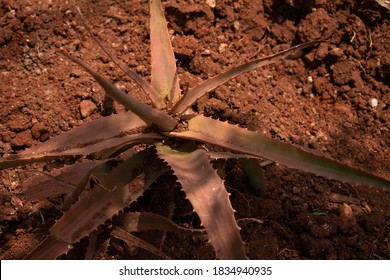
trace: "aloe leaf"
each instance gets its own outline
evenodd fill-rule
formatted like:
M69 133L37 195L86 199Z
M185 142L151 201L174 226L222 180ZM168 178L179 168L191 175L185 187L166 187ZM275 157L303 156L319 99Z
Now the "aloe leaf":
M108 160L101 160L103 161L96 162L95 165L90 168L86 171L73 190L65 196L64 201L63 210L66 211L70 208L73 203L78 199L81 194L85 189L90 181L92 175L95 171L96 169L105 165L108 165ZM108 170L110 169L108 168L104 168Z
M176 62L167 27L167 23L164 14L160 0L149 0L150 16L150 27L151 49L151 64L152 68L151 73L151 82L154 89L161 95L162 99L169 99L171 95L173 91L173 100L170 100L170 104L174 102L179 98L180 92L179 81L176 74Z
M153 143L164 138L164 137L159 134L153 133L145 133L143 134L139 134L129 135L117 138L109 139L83 147L70 149L61 151L51 150L44 151L39 149L40 145L36 146L37 149L30 149L16 155L6 158L0 158L0 169L13 168L11 167L21 166L37 162L41 162L64 157L83 156L91 154L98 155L102 155L113 152L111 150L117 150L125 146L129 146L137 144L141 144ZM45 148L50 146L43 145Z
M146 104L139 101L133 97L128 95L124 92L119 89L106 78L98 73L89 66L79 59L71 56L67 54L63 53L66 57L83 68L98 82L108 95L131 111L141 118L144 121L148 124L154 124L158 126L161 130L166 131L170 131L174 129L177 123L175 119L174 119L164 112L156 109Z
M260 157L247 154L238 153L234 153L227 151L228 152L223 152L207 151L207 156L214 160L223 159L237 159L241 160L242 159L261 160L261 162L259 162L260 167L263 167L269 165L273 163L273 161L267 160L264 159Z
M110 159L111 160L92 161L77 163L55 170L49 173L40 172L42 175L31 177L23 182L24 188L24 196L27 201L36 200L66 194L64 201L64 205L63 209L67 210L71 204L75 201L88 184L92 176L97 177L102 175L102 172L108 173L112 168L114 160Z
M239 158L238 162L240 166L247 176L254 192L259 193L264 189L265 185L265 181L263 173L261 166L261 164L258 159L252 158Z
M165 138L161 135L156 133L142 133L140 134L128 135L123 137L106 140L100 143L95 144L88 147L82 148L83 154L91 154L93 158L97 159L98 158L105 159L103 158L111 157L112 155L129 148L130 146L134 146L136 144L152 144ZM74 149L69 151L73 153L78 151L78 149Z
M223 180L217 174L211 165L205 151L198 149L191 152L184 152L172 149L161 144L156 145L158 156L166 162L172 169L187 196L200 219L208 234L209 240L215 251L217 258L222 259L246 259L244 244L241 238L238 227L235 220L234 212L229 199L229 195L225 188Z
M89 235L92 231L96 230L98 226L110 219L125 207L140 197L145 192L142 173L139 172L144 163L146 156L151 153L147 150L137 154L120 164L109 173L101 179L100 183L103 187L96 186L91 190L80 197L78 201L54 224L50 230L51 235L70 244L77 242L82 238Z
M95 231L90 234L88 242L88 246L84 257L85 260L92 260L95 258L97 251L97 243L98 233L99 232Z
M100 47L122 71L126 74L146 93L150 98L152 102L156 107L161 109L165 107L163 100L159 94L155 91L153 87L146 82L143 78L121 61L114 55L95 37L90 29L86 23L84 16L81 12L79 7L77 7L77 10L84 26L90 35L93 39Z
M169 260L170 258L166 255L163 252L147 242L137 237L118 227L114 227L112 231L111 230L111 235L126 242L129 246L136 246L143 249L148 251L164 259Z
M93 147L87 148L88 145L104 142L106 143L94 147L98 149L110 147L110 143L106 141L111 138L130 133L145 126L147 124L131 112L127 112L98 119L84 124L69 131L52 138L45 142L41 143L18 154L7 157L0 158L0 170L30 164L36 162L40 162L68 155L83 155L93 152ZM72 151L69 150L76 149Z
M390 189L390 181L372 174L348 166L337 162L331 159L312 154L292 145L280 142L271 138L266 137L258 133L247 130L240 127L199 115L188 121L188 131L168 133L171 136L194 140L212 144L229 150L264 158L273 161L277 162L288 167L310 172L314 174L349 183L365 184Z
M178 78L179 73L178 72L178 68L177 68L175 73L174 80L173 80L171 88L170 93L168 100L167 107L170 108L172 107L173 103L175 100L176 93L177 91L176 86L179 82L179 76Z
M197 229L186 228L178 225L169 219L160 215L154 213L146 212L130 212L121 214L118 218L114 219L115 222L119 223L121 228L129 232L135 232L151 230L161 230L168 231L184 235L201 234L205 234L205 230Z
M245 154L239 153L234 153L227 151L217 151L219 152L213 151L207 151L207 156L214 160L219 159L233 159L250 158L254 158L261 159L260 157L256 157L252 155Z
M25 257L26 260L53 260L57 258L57 257L66 253L70 250L71 246L65 242L56 238L52 236L47 236L38 246Z
M324 41L318 40L297 45L288 49L266 57L259 59L254 60L249 62L233 68L225 72L211 78L197 85L193 88L189 89L175 105L171 108L170 112L171 114L180 116L192 105L200 98L208 92L212 90L233 78L256 68L265 66L276 62L284 58L290 57L295 55L301 50L320 43Z
M68 150L74 148L78 148L83 147L122 135L129 134L146 126L145 122L132 112L124 112L119 114L115 114L97 119L83 124L57 136L52 138L45 142L22 152L20 155L39 154L45 154L51 152Z
M77 163L63 167L64 168L57 169L47 174L42 172L42 174L37 176L33 176L24 181L23 184L25 190L24 192L24 196L27 201L35 200L52 197L71 192L74 188L81 180L85 174L90 169L95 167L96 162L88 161L90 162Z

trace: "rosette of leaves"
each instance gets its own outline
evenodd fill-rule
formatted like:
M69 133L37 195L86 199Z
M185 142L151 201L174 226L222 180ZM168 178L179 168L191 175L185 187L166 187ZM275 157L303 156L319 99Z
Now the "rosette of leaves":
M72 245L85 237L92 236L98 227L114 217L121 223L111 232L119 238L137 245L166 258L162 252L132 234L132 232L153 229L171 230L189 233L168 219L152 213L122 212L125 208L135 201L162 175L172 171L199 218L209 241L218 259L247 259L245 249L224 182L213 167L212 160L218 158L240 158L245 171L256 180L256 160L265 159L286 166L344 182L363 184L386 188L390 187L388 180L303 150L298 147L275 140L232 124L194 113L190 108L200 97L236 76L251 70L294 55L303 49L319 43L319 41L301 44L270 56L248 62L209 79L182 93L180 88L177 67L169 36L162 6L159 0L149 2L150 12L151 65L151 85L114 56L91 35L113 61L149 96L152 106L148 105L123 92L106 78L95 71L78 58L63 54L84 69L100 84L108 95L126 107L129 111L94 120L17 154L0 160L0 169L8 168L68 157L83 157L82 161L31 179L25 194L28 199L64 195L64 215L50 228L50 234L26 257L30 259L55 259L60 255L68 252ZM218 147L217 152L204 149L204 145ZM191 234L198 232L190 229Z

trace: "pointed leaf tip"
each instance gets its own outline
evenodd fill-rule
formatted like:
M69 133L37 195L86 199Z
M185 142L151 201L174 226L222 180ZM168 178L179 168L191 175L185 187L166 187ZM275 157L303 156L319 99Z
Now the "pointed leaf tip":
M84 17L79 7L76 7L77 11L85 28L93 39L99 46L111 59L114 63L138 85L150 98L152 102L157 108L161 109L165 107L165 104L162 99L152 86L148 84L145 80L134 71L127 66L126 64L121 61L103 45L97 37L95 37L91 30L88 26Z
M314 45L324 42L323 40L318 40L300 44L272 55L251 61L238 66L231 69L218 75L208 79L188 90L170 110L171 113L180 116L192 105L200 98L208 92L212 90L225 83L231 79L251 70L271 64L276 62L284 58L292 57L296 55L301 50Z
M268 159L288 167L308 172L331 179L339 180L343 182L370 185L383 188L390 189L390 180L357 169L327 158L304 151L298 147L269 138L256 132L250 131L228 123L216 120L199 115L189 121L188 131L182 132L174 132L167 135L204 142L234 151Z
M209 240L215 251L217 258L222 259L246 259L244 244L241 238L238 227L235 220L234 211L230 202L228 193L225 188L223 180L217 174L210 163L205 151L199 149L188 152L178 150L174 150L161 144L157 144L156 147L158 156L169 164L186 194L207 232Z
M62 53L65 57L77 64L90 74L100 85L104 89L106 93L118 102L134 113L144 121L149 124L156 124L161 130L166 131L170 131L174 129L177 123L176 120L164 112L151 107L146 104L139 101L133 97L128 95L122 91L113 84L105 77L101 75L94 70L88 65L81 60L75 57L69 55L65 53Z
M95 187L82 195L78 201L51 227L50 232L52 236L65 242L71 244L77 242L82 238L89 235L92 232L97 229L99 225L110 219L117 214L132 202L139 198L145 192L145 187L141 170L145 160L149 152L148 150L144 150L127 159L114 168L111 172L102 177L99 183L105 187Z
M169 99L172 91L173 100L169 100L169 103L173 103L179 98L180 92L179 81L176 75L176 61L170 39L162 5L160 0L149 0L150 14L150 26L151 48L151 61L152 65L151 78L151 82L154 89L160 94L162 99Z

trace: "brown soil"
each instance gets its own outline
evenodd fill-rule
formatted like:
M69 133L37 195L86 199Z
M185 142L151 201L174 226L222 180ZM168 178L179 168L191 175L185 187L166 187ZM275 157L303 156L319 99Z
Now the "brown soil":
M180 77L183 85L189 86L229 68L254 58L274 53L297 43L321 38L328 41L308 51L300 59L284 61L244 75L220 87L200 100L194 108L201 113L218 117L264 133L281 141L319 150L339 161L390 179L390 27L389 12L373 1L339 0L278 0L240 1L218 0L214 8L205 3L213 1L169 1L164 4L176 54L181 66ZM138 99L145 100L142 92L109 61L87 35L78 18L73 1L30 1L2 0L0 4L0 155L14 153L88 121L123 109L105 98L104 93L91 77L58 54L62 48L81 57L98 71L107 75ZM259 195L253 193L244 174L233 161L227 163L227 179L232 202L241 226L249 257L253 259L390 259L390 193L366 186L352 186L272 164L264 167L267 186ZM48 228L62 215L60 199L26 202L22 194L22 181L31 175L34 169L51 170L58 162L0 171L0 259L21 259L48 234ZM150 64L147 1L82 1L77 2L95 33L125 62L146 78L150 75ZM173 259L206 259L214 257L211 247L204 241L168 233L162 251ZM132 250L111 238L110 249L98 257L103 259L156 258L144 250ZM157 194L149 194L134 207L153 210L153 203L162 199ZM65 258L82 258L87 243L84 239ZM174 220L179 223L197 223L194 215L187 217L178 214ZM160 242L153 233L145 235L152 242ZM109 238L109 232L103 229L98 238Z

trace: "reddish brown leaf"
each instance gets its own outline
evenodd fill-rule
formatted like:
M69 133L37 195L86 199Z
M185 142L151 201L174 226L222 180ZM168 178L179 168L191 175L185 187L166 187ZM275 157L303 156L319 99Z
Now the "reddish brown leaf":
M98 73L80 59L71 56L67 54L63 53L63 55L86 70L100 85L105 91L107 95L108 95L134 113L143 120L146 124L154 124L158 126L161 130L166 131L170 131L174 129L177 123L176 120L166 113L139 101L133 97L128 95L117 87L106 78Z
M114 227L111 233L111 235L126 242L129 246L135 246L141 248L150 252L164 259L169 260L170 258L163 253L163 252L147 242L137 237L118 227Z
M273 63L287 57L293 56L302 49L324 42L320 40L318 41L308 42L292 47L288 49L266 57L252 61L233 68L227 71L209 79L188 90L186 94L173 106L170 112L175 115L181 116L187 109L206 93L214 89L220 85L237 76L254 69L260 67Z
M71 192L74 188L81 180L85 174L92 168L97 164L93 161L89 162L78 163L61 168L47 174L43 173L40 175L31 177L25 181L23 183L25 191L24 194L26 200L36 200L55 196Z
M169 231L184 235L193 234L205 234L205 230L186 228L178 225L169 219L157 214L146 212L130 212L128 213L124 213L114 220L119 223L121 228L129 232L135 232L151 230L156 230Z
M146 156L149 152L141 152L120 164L102 179L100 183L103 187L95 187L90 191L81 196L79 200L54 224L50 231L53 236L70 244L77 242L82 238L89 235L93 231L100 225L111 218L125 207L142 195L145 190L143 182L143 176L139 171L143 164Z
M188 121L188 131L182 132L175 132L168 134L171 136L200 141L218 146L240 153L246 153L253 156L260 157L274 161L291 168L299 169L305 171L329 178L351 183L364 184L386 188L390 188L390 181L386 179L374 175L348 166L337 162L328 158L312 154L290 144L283 143L255 132L233 125L199 115Z
M139 144L153 143L157 140L160 140L164 138L162 135L153 133L147 133L143 134L137 134L104 140L95 144L79 148L72 148L67 150L59 151L54 150L36 153L30 149L20 154L7 158L0 158L0 169L30 164L36 162L40 162L62 157L84 156L92 154L103 156L108 153L109 154L123 147ZM42 146L45 148L51 148L51 145L45 145L46 142L41 145L36 146L37 149ZM52 143L56 141L52 141Z
M160 0L149 0L150 14L150 26L151 48L151 62L152 66L151 75L151 82L153 87L160 95L162 99L170 98L172 91L173 93L173 100L170 100L171 103L176 101L179 97L180 93L179 81L176 75L176 62L167 27L167 23L164 14Z
M103 117L86 123L81 126L74 128L67 132L61 134L37 146L20 153L22 155L41 154L45 154L49 152L68 150L72 148L76 148L85 147L85 146L122 135L131 133L147 125L145 122L141 120L138 116L131 112L125 112L118 114L114 114L107 117Z
M57 257L66 253L71 249L71 246L65 242L56 238L52 236L48 236L31 252L25 257L25 259L30 260L52 260L57 258Z
M148 84L145 80L134 71L127 66L126 64L121 61L108 50L101 42L101 41L96 38L86 23L83 15L77 6L77 10L79 14L83 24L91 36L94 40L101 48L111 59L114 63L118 65L120 69L136 82L136 83L150 98L153 103L156 107L161 109L165 107L165 103L163 101L162 97L156 92L152 86Z
M69 131L52 138L45 142L24 151L16 155L12 155L7 158L0 158L0 169L10 168L23 165L30 164L36 162L50 160L50 159L63 156L83 155L97 151L85 146L99 143L121 135L133 133L147 124L134 114L135 113L127 112L98 119L84 124ZM108 148L110 145L108 141L104 147ZM102 147L98 145L94 147L98 150ZM77 150L69 151L74 148ZM86 147L84 151L82 147Z
M67 211L71 206L79 197L81 193L85 190L90 181L92 175L95 171L95 170L99 168L102 169L106 169L108 174L109 169L111 171L110 166L111 167L107 160L103 160L95 163L96 164L89 169L88 169L80 179L73 190L64 197L63 208L64 211ZM102 167L106 167L107 168L102 168Z
M204 150L199 149L191 152L181 152L159 144L157 147L157 152L160 158L167 162L172 169L197 214L206 230L211 244L214 248L217 258L222 259L246 259L244 244L241 238L238 227L235 220L234 211L230 203L229 195L225 188L223 181L217 174L211 165Z

